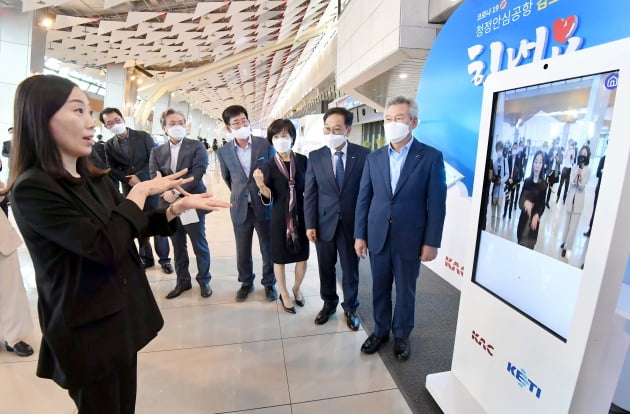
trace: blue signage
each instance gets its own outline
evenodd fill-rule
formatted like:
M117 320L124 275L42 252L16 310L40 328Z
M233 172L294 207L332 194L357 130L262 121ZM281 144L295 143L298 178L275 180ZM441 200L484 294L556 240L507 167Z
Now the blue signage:
M541 399L542 389L531 380L531 378L528 378L525 369L519 369L509 361L507 365L507 370L517 381L519 387L523 388L528 389L530 393L534 394L536 398Z
M441 150L447 162L463 175L462 180L471 196L474 174L479 127L483 83L488 74L630 36L630 25L626 23L630 12L630 0L607 0L603 2L563 0L466 0L448 20L434 44L424 68L417 94L421 122L414 134L424 142Z

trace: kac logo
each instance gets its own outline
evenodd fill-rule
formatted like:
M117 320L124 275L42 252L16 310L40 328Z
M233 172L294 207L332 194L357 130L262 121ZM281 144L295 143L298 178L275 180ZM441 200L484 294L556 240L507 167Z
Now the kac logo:
M540 399L542 389L537 385L529 378L528 378L525 370L516 368L517 367L510 362L508 362L507 366L507 370L511 375L517 379L519 387L524 388L528 388L530 392L535 394L536 398Z
M618 85L618 73L614 73L610 75L605 79L605 87L610 90L616 89Z
M454 260L453 258L446 256L445 259L445 266L460 276L463 276L464 272L464 266L459 264L459 262Z
M493 356L494 346L486 343L486 340L482 337L474 330L472 332L472 339L479 345L491 356Z

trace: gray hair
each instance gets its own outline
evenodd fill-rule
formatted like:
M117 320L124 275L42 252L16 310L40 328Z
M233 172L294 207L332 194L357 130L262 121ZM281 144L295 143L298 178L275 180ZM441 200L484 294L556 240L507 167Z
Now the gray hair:
M165 111L162 114L160 118L160 122L162 127L166 126L166 120L167 116L174 114L177 114L181 116L185 123L186 121L186 117L181 111L171 108L170 108Z
M389 108L391 106L401 104L407 104L409 107L409 113L412 119L418 119L418 107L416 101L408 98L404 96L395 96L397 97L388 98L386 102L385 108Z

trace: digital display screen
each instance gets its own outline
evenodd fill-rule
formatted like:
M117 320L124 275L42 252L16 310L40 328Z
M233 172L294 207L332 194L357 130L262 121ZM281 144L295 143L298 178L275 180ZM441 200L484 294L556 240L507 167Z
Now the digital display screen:
M490 130L486 159L482 202L472 280L476 283L562 340L566 341L573 317L591 232L598 231L592 225L592 218L597 207L597 197L603 173L619 73L614 71L547 83L494 93Z

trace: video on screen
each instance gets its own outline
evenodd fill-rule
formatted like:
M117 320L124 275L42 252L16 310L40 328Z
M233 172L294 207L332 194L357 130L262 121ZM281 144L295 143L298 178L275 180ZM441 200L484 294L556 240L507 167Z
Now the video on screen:
M575 304L591 233L601 183L619 74L615 71L537 85L495 93L484 178L484 184L473 280L565 340Z

